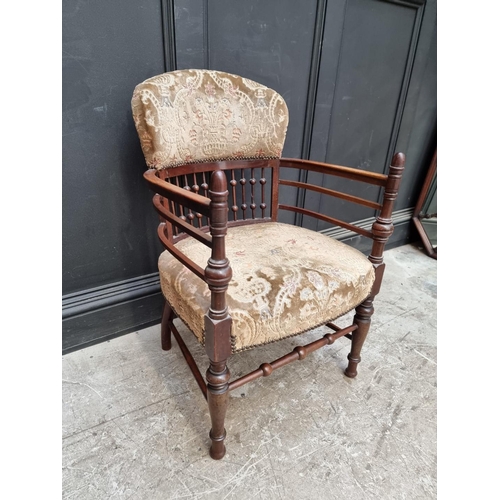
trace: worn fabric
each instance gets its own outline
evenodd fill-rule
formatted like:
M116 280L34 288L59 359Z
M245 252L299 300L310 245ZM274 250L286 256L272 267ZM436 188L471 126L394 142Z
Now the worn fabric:
M336 318L350 311L364 300L369 294L375 278L373 267L367 258L358 251L336 240L310 230L282 223L263 223L229 228L226 240L226 253L232 268L233 276L228 288L227 297L229 312L233 320L232 331L233 352L274 341L306 331ZM159 258L159 269L163 294L179 316L195 334L200 342L204 343L204 316L210 306L210 292L207 285L184 266L166 250ZM187 238L177 244L178 249L204 269L210 255L210 249L192 238Z
M147 165L158 169L175 167L182 164L239 159L280 158L288 124L288 110L284 99L275 91L265 86L242 77L217 71L189 69L170 72L150 78L137 86L133 94L132 103L133 116Z

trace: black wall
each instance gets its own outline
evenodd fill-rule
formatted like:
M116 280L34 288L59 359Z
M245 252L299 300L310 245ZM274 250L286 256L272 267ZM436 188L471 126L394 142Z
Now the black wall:
M407 166L395 213L396 229L390 246L407 243L410 232L409 219L436 142L436 0L295 0L254 1L214 0L108 0L104 2L64 0L63 11L63 352L68 352L160 321L161 303L156 263L161 249L156 237L157 220L142 175L145 165L130 111L130 100L135 85L156 74L181 68L207 68L231 72L263 83L281 93L289 106L290 122L283 156L308 158L385 173L394 150L407 154ZM341 210L348 220L372 222L373 211L336 201L286 188L282 194L289 200L332 214ZM285 212L280 218L337 237L365 251L368 247L362 238L320 222ZM309 179L331 188L330 179L311 173ZM379 190L368 187L365 194L377 200ZM297 171L289 176L307 178Z

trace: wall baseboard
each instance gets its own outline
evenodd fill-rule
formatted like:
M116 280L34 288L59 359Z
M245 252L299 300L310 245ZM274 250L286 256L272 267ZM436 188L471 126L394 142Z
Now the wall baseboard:
M163 304L158 272L70 294L63 296L62 319L63 332L62 341L63 354L89 346L160 322Z

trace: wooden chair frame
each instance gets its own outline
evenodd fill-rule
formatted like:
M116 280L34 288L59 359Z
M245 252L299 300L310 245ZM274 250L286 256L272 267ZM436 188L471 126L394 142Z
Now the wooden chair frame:
M210 457L221 460L226 451L224 441L226 435L224 424L229 392L262 376L269 376L275 370L296 360L300 360L321 347L331 344L341 337L347 337L352 341L345 375L352 378L356 376L361 350L370 326L374 299L380 289L384 271L383 254L385 246L393 230L391 215L400 184L405 161L404 154L398 153L393 156L388 175L341 166L298 159L240 160L190 164L163 170L150 169L143 175L154 193L153 204L160 216L158 235L164 247L179 261L207 284L211 292L211 305L205 316L205 349L209 359L206 382L173 322L176 316L169 303L165 303L161 326L161 343L164 350L171 350L171 333L175 338L208 404L212 426L209 435L211 439ZM261 364L259 368L231 382L227 361L232 352L231 341L232 322L226 303L226 292L232 276L232 271L225 250L225 238L228 227L254 223L278 222L278 210L287 210L316 218L352 231L373 240L371 252L368 258L374 267L376 277L370 295L356 308L352 326L340 328L332 323L325 324L334 331L305 346L298 346L291 352L271 362ZM280 185L311 190L379 210L379 214L370 230L303 208L280 204L278 197ZM300 169L334 176L377 186L383 188L383 202L379 203L311 184L280 179L279 174L281 168ZM174 244L186 237L192 237L211 248L211 256L204 270L181 252ZM269 208L264 198L267 181L264 172L268 168L271 172L271 197ZM244 171L250 170L248 181L250 196ZM225 170L230 175L229 190ZM239 200L237 194L238 183L241 189ZM255 173L262 175L258 182ZM238 181L235 173L242 173ZM260 204L256 199L259 193Z

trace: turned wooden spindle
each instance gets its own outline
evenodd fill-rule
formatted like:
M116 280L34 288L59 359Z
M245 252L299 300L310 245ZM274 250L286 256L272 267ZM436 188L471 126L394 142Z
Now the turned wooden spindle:
M179 218L185 221L187 220L187 219L184 212L184 207L180 203L175 204L177 205L179 213ZM175 177L175 185L178 187L180 187L179 177Z
M266 217L265 216L265 210L267 206L265 200L265 189L266 179L264 176L264 169L262 169L261 177L260 181L261 187L261 200L260 207L262 211L262 218Z
M252 219L255 219L255 211L257 204L256 206L255 199L255 188L256 180L254 174L254 168L251 168L251 176L249 182L251 187L251 191L250 196L251 194L251 200L250 207L252 214Z
M168 200L168 204L170 211L172 214L176 215L175 208L175 203L170 200ZM171 230L172 237L175 236L176 236L179 234L179 230L177 226L172 225L172 232Z
M235 174L234 170L235 169L231 170L231 180L230 180L232 199L232 204L231 209L233 213L233 220L236 221L238 217L237 214L239 208L237 205L237 199L236 190L237 182L235 178Z
M188 212L186 218L193 227L194 223L195 215L189 207L186 212ZM184 174L184 184L183 188L188 191L192 192L192 189L189 184L188 176Z
M241 176L240 180L242 200L241 208L242 210L242 216L243 220L246 220L246 211L248 207L247 203L246 202L246 198L245 191L246 181L244 169L241 169Z
M375 272L375 280L369 297L357 307L353 323L359 326L352 334L351 350L348 356L348 366L345 371L346 376L353 378L357 376L357 366L361 360L361 350L366 339L371 323L371 317L374 312L373 303L375 296L379 293L385 267L383 260L383 254L385 246L394 229L392 218L392 213L404 169L405 157L404 153L398 153L393 156L387 180L385 186L383 201L380 213L372 226L373 242L371 252L368 258L372 262Z
M202 181L201 188L203 189L205 198L206 197L208 197L208 193L209 187L206 180L206 173L204 172L202 172Z
M214 459L221 459L226 452L224 442L226 434L224 423L228 400L228 392L230 373L227 367L226 362L231 353L231 318L228 313L226 301L226 291L232 275L232 271L225 253L225 236L227 232L228 212L228 196L226 176L223 171L218 170L211 174L209 195L210 201L210 231L212 238L212 253L205 270L205 278L211 292L211 304L209 310L205 316L205 348L211 363L206 373L207 385L207 398L212 423L212 427L209 435L212 441L210 456Z
M197 173L193 173L192 175L193 179L193 183L192 184L191 189L195 194L199 194L200 188L197 181L196 174ZM202 223L202 214L198 212L194 212L194 214L196 218L198 228L201 228L203 224Z

